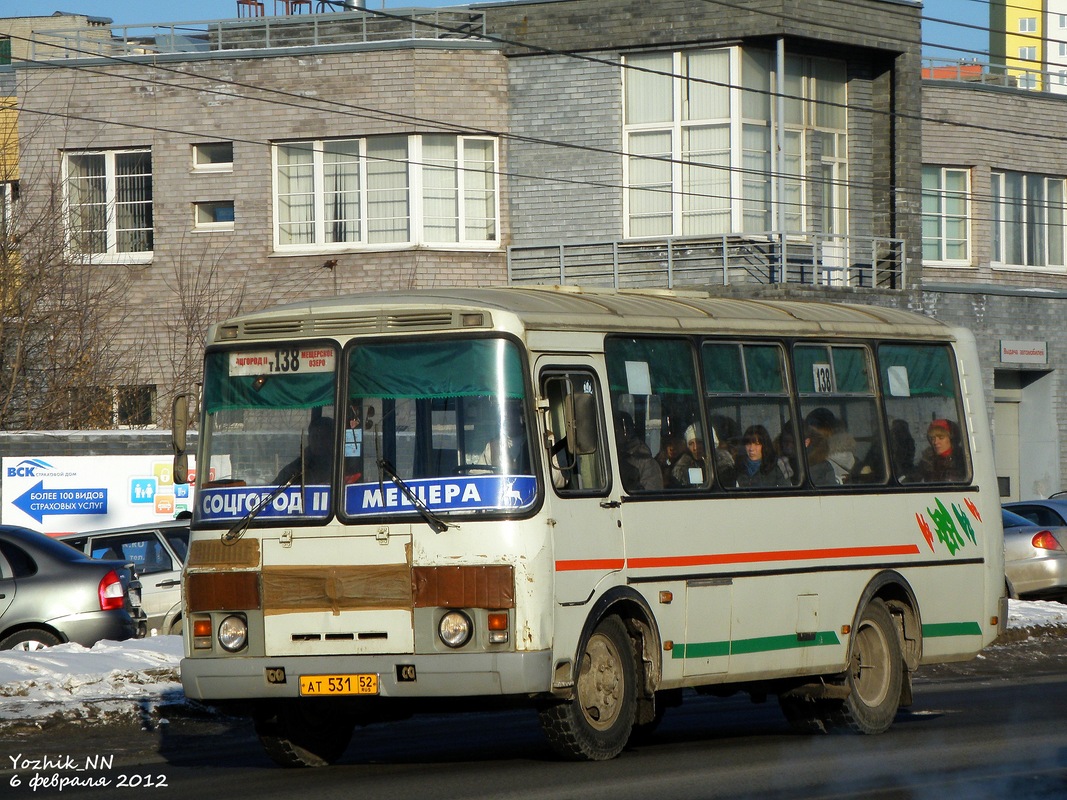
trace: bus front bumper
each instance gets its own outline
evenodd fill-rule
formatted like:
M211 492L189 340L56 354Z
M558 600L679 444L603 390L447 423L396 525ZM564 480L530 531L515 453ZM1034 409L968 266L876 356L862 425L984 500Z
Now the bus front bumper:
M400 698L528 695L548 692L551 688L552 664L551 651L529 652L417 655L241 657L185 657L180 666L182 686L187 697L206 701L266 699L299 697L300 676L320 675L378 675L378 696Z

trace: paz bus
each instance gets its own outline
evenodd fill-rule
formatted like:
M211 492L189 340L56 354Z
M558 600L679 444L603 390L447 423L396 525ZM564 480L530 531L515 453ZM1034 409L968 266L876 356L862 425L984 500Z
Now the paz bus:
M790 723L803 730L881 733L912 700L912 677L923 664L969 659L994 640L1006 621L999 501L975 344L969 332L903 310L808 301L730 299L699 292L500 287L365 294L288 305L223 321L209 330L200 411L193 532L183 582L185 651L180 674L187 696L250 713L266 752L281 765L322 766L341 758L356 726L426 711L523 702L536 711L553 750L568 760L608 760L653 730L665 711L693 692L775 697ZM189 402L175 402L176 475L182 475Z

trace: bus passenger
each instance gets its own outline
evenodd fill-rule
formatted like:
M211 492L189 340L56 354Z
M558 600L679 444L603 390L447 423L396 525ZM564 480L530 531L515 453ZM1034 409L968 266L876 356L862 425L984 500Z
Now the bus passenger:
M663 478L663 485L667 487L676 485L672 472L674 467L687 451L683 439L680 435L671 433L665 437L660 451L655 458L660 467Z
M663 478L659 466L647 445L637 434L632 416L626 412L619 412L617 416L616 431L620 462L619 466L624 488L628 491L639 490L654 490L663 488Z
M839 483L833 467L828 460L829 448L826 438L815 428L807 427L804 441L808 467L808 475L813 485L818 486L832 486Z
M330 483L333 461L333 446L334 426L332 417L321 416L313 419L309 423L306 442L301 442L302 454L282 468L275 479L274 484L279 486L292 479L294 483L309 485L318 485Z
M902 483L917 480L915 462L916 444L907 421L903 419L893 419L889 427L889 450L892 469Z
M856 465L855 440L842 422L837 419L833 412L823 406L810 411L806 418L807 424L818 432L826 441L828 450L827 459L835 474L835 482L839 484L847 482Z
M688 426L685 433L685 441L686 447L675 463L671 471L671 484L675 486L696 486L703 485L704 481L706 462L706 456L701 426L698 421Z
M965 480L966 475L966 466L963 455L960 432L957 424L944 418L933 420L928 427L927 436L929 446L922 455L919 466L920 481L928 482L957 481Z
M736 481L738 487L749 488L759 488L783 486L788 485L788 480L779 465L771 437L763 425L754 425L745 430L742 440L743 452L739 454L736 465Z

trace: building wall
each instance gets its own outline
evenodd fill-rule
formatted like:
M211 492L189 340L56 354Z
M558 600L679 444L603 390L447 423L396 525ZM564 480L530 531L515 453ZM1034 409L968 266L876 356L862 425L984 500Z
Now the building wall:
M506 63L498 52L481 45L467 48L405 47L266 57L174 60L159 65L95 63L85 70L66 65L17 70L26 110L21 119L23 193L27 219L48 200L48 191L60 175L62 150L150 146L153 172L154 254L149 264L99 266L128 281L124 343L158 355L148 383L168 384L173 334L161 327L161 320L177 325L198 302L213 309L203 325L228 315L294 299L355 291L441 285L481 285L507 281L503 248L475 253L424 248L330 251L319 249L299 255L273 253L271 143L285 140L358 136L387 133L507 131ZM234 142L234 171L218 173L192 171L192 144L228 140ZM193 230L193 202L234 200L235 229L224 231ZM507 236L506 200L501 198L501 228Z
M22 60L77 57L77 51L90 52L100 45L110 41L111 33L109 20L77 14L64 13L48 16L14 17L0 18L0 34L11 37L11 51L13 63ZM45 35L34 37L35 31ZM15 11L16 7L12 4L10 10Z
M1067 476L1067 455L1061 453L1060 442L1067 441L1067 410L1060 399L1062 378L1067 367L1067 336L1062 323L1067 310L1067 268L992 267L993 248L991 171L1008 170L1056 176L1067 176L1067 153L1058 145L1059 131L1067 124L1067 96L952 82L924 81L923 162L931 165L961 167L970 170L972 203L970 217L971 265L953 268L929 263L924 266L925 290L922 295L924 312L972 329L977 338L984 368L982 377L991 411L997 396L994 378L997 373L1018 372L1028 380L1044 373L1042 392L1050 395L1047 403L1037 402L1020 417L1020 441L1024 456L1018 488L1022 497L1044 496L1065 487L1062 476ZM1048 364L1034 366L1001 362L1000 342L1005 339L1047 342Z
M614 0L571 0L567 2L517 3L486 7L490 33L517 44L508 45L512 132L521 138L510 144L509 167L513 188L511 216L514 244L618 239L622 237L622 68L617 65L624 53L653 48L695 48L738 43L774 51L776 36L785 36L787 52L845 59L848 65L850 233L905 238L913 286L920 280L921 262L919 215L920 153L919 8L887 1L859 4L829 0L808 3L760 2L713 7L676 0L653 4ZM571 179L554 185L544 178Z

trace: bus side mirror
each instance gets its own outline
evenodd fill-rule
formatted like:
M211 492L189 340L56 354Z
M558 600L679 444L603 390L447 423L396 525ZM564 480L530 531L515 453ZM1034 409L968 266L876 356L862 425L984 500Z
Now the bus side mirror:
M599 444L597 418L598 420L598 409L595 394L571 394L566 396L565 405L566 425L570 451L576 455L589 455L597 452Z
M180 394L175 397L172 408L172 438L173 460L173 480L175 484L188 484L187 432L189 420L189 408L188 395Z

